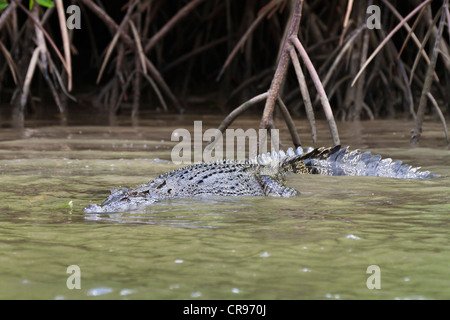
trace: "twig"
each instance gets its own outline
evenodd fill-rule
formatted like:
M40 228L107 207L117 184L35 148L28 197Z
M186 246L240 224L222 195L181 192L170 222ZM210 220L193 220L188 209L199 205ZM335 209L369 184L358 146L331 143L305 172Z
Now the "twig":
M25 78L19 102L19 110L22 115L24 108L24 107L26 103L32 78L33 77L36 66L41 49L40 47L36 47L33 52L28 68Z
M268 10L265 11L260 13L258 17L253 22L242 37L241 38L232 51L229 55L216 78L216 81L220 81L219 80L223 74L223 73L230 63L236 54L241 48L253 31L259 24L261 22L268 12Z
M268 92L266 92L256 96L242 104L231 112L221 123L218 128L218 129L221 133L222 134L231 124L238 116L244 112L249 108L255 104L265 100L268 96ZM213 142L210 144L205 148L205 152L210 151L212 150L215 144L218 140L218 137L216 136Z
M131 49L136 51L136 45L129 35L123 32L123 30L119 30L119 26L99 7L91 1L87 0L80 0L108 26L112 31L119 32L121 40ZM149 72L152 77L169 97L172 101L174 106L178 109L179 112L185 112L178 100L172 92L157 69L149 59L148 57L145 57L145 64Z
M363 73L361 78L359 82L357 83L356 87L354 107L352 118L355 122L356 121L360 120L361 111L363 106L364 100L364 90L365 78L365 74ZM366 28L363 32L362 43L362 48L360 54L360 67L364 64L367 58L368 47L369 41L369 35ZM372 118L373 120L373 115Z
M138 50L137 53L139 57L141 65L142 65L142 72L147 75L147 71L145 61L145 54L143 50L141 42L138 31L137 31L136 27L132 21L130 20L129 22L133 35L134 36L136 45Z
M449 43L450 41L450 14L448 4L447 2L444 6L444 10L446 15L447 21L447 28L449 39ZM1 30L1 26L0 28Z
M322 84L318 75L310 59L302 45L297 36L289 38L296 48L305 64L309 72L320 98L321 103L323 107L326 118L327 119L331 134L335 145L339 145L340 143L339 135L330 104Z
M172 100L172 102L179 112L183 113L184 109L183 108L178 100L172 92L156 68L150 60L146 57L145 56L145 60L146 66L152 77L159 85L170 99Z
M156 94L162 105L165 112L168 112L168 108L166 103L159 89L151 77L150 77L146 74L142 74L147 81L149 82Z
M55 0L58 15L63 45L65 57L65 61L67 65L67 76L68 82L67 86L69 93L72 88L72 73L71 60L70 45L68 33L66 25L66 21L64 9L63 5L62 0Z
M345 16L343 24L343 31L340 37L339 44L340 45L342 44L344 37L346 29L350 16L353 6L353 0L349 0L347 4L347 7Z
M99 73L96 80L96 84L99 84L104 71L111 54L116 44L120 34L117 32L114 36L109 45L106 52L105 57L100 68Z
M433 96L429 91L427 94L427 96L430 100L435 108L442 123L447 143L450 147L450 141L448 133L448 131L445 118L437 102Z
M92 1L90 0L79 0L87 7L103 21L107 26L109 28L113 31L116 32L118 31L119 27L113 19L107 14L97 5ZM132 39L127 35L123 33L120 33L120 35L123 40L130 48L134 48L134 45Z
M408 36L410 35L412 38L417 47L420 48L421 44L420 41L412 30L415 29L410 27L408 23L404 22L403 26L408 32ZM385 0L382 0L383 2L392 12L400 21L400 22L404 20L403 16L402 16L390 2ZM419 50L419 51L424 58L428 65L430 62L430 60L425 50ZM420 12L416 21L418 20L420 15L425 11L426 7L425 5L423 8L421 8Z
M63 92L67 97L76 102L77 100L76 98L69 93L66 89L60 74L57 70L57 69L53 60L51 56L49 54L48 58L49 66L52 71L51 70L52 75L56 78L56 80L60 87Z
M418 6L412 11L394 28L378 46L370 56L365 63L360 69L359 71L352 82L351 86L354 86L355 82L357 81L359 77L373 59L384 46L393 36L403 25L423 7L431 2L431 0L426 0Z
M45 77L44 78L49 87L55 102L59 109L60 113L62 116L62 120L65 121L66 113L66 106L62 104L59 93L58 93L56 88L49 76ZM38 65L42 73L44 74L48 71L44 68L42 61L38 61Z
M17 86L19 85L19 81L18 76L17 67L14 61L9 52L3 44L1 40L0 43L0 49L3 53L4 55L10 70L15 84Z
M362 102L362 106L365 111L366 111L368 115L370 120L374 120L374 116L369 106L364 102Z
M66 107L60 97L59 93L56 88L49 75L49 64L48 57L50 57L44 38L42 30L35 24L34 26L36 37L37 44L40 49L40 58L38 61L38 65L51 92L55 102L58 107L63 118L65 120L66 111ZM39 7L35 6L30 14L39 22ZM52 68L53 74L57 74L58 70Z
M407 98L409 103L409 110L414 120L416 119L416 114L414 108L414 101L412 93L410 83L409 85L408 79L403 61L399 58L399 53L396 54L397 58L397 67L401 76L402 81L403 81L406 93ZM391 42L389 47L395 54L396 50L395 45ZM401 83L400 79L399 82Z
M137 51L134 56L135 64L135 70L140 71L145 75L147 74L147 71L145 63L145 55L142 48L141 39L139 34L141 30L141 6L139 2L136 12L135 16L136 22L136 26L131 19L129 20L129 24L131 28L136 44L138 50ZM137 72L134 78L133 88L133 99L132 112L131 117L135 120L139 110L141 91L141 76L140 72Z
M47 32L43 27L40 22L36 20L30 12L17 0L13 0L28 16L31 20L42 32L52 47L59 58L64 67L65 71L69 73L69 69L64 59L61 54L56 45L50 36Z
M9 16L13 13L17 5L15 2L11 2L8 7L4 10L0 16L0 30L2 29L4 24L8 21Z
M174 67L180 63L196 55L213 47L227 41L227 37L224 37L217 39L197 48L186 54L179 57L173 61L167 64L162 71L163 73L166 72Z
M413 76L416 68L418 64L420 57L420 53L423 49L429 38L432 32L433 28L429 28L422 42L413 64L410 74L409 83L411 86ZM436 14L435 18L433 20L432 25L434 25L437 21L441 15L441 11L442 7L441 7Z
M291 60L293 64L296 74L302 96L305 107L306 114L310 124L313 144L315 147L317 140L317 136L315 122L315 118L310 97L305 78L303 73L296 53L294 48L291 48L290 53Z
M148 53L153 46L165 36L168 31L170 30L179 22L191 11L197 6L205 0L192 0L192 1L182 8L183 9L178 10L176 14L155 34L153 36L148 42L145 47L144 52Z
M289 132L290 132L293 143L296 149L297 148L301 146L301 142L299 137L297 131L295 124L292 119L287 108L284 103L280 97L277 98L277 103L280 108L281 111L288 128Z
M141 84L141 77L139 72L138 71L134 77L133 85L132 90L133 88L133 100L131 117L134 119L137 115L139 111L140 98ZM144 69L140 66L141 64L140 59L136 54L135 57L135 64L136 70L137 70ZM143 74L147 74L146 73L142 70Z
M97 84L99 83L105 68L112 52L118 40L118 39L127 23L129 18L131 15L132 11L137 3L137 1L134 1L128 8L126 13L121 22L113 38L110 43L106 52L105 57L102 63L96 82Z
M347 74L337 81L334 84L328 92L328 96L330 100L331 99L339 86L343 83L351 78L351 75Z
M351 47L354 41L363 29L366 28L366 25L361 25L358 29L354 30L354 31L345 42L345 44L340 51L337 57L334 58L331 67L328 68L328 71L322 82L324 87L327 85L333 74L333 72L336 68L344 56L344 55Z
M417 145L419 142L422 130L422 125L423 123L426 104L427 97L427 93L430 92L432 82L433 78L432 76L434 72L436 64L438 53L437 49L441 38L444 20L444 14L442 11L438 30L431 55L430 62L426 73L422 91L421 93L415 126L411 131L412 134L411 139L411 145Z
M227 100L224 104L225 106L235 95L246 87L255 82L257 82L261 80L261 78L263 78L270 74L273 74L275 68L271 67L269 68L264 70L253 76L249 77L245 80L228 95Z
M399 51L397 56L399 59L407 43L412 35L414 35L414 31L420 20L425 11L426 7L423 7L419 13L417 17L412 26L408 32L408 34L403 43L402 46ZM401 15L398 16L400 16L400 20L402 19ZM405 26L408 26L408 24L405 24ZM423 52L421 49L419 52Z

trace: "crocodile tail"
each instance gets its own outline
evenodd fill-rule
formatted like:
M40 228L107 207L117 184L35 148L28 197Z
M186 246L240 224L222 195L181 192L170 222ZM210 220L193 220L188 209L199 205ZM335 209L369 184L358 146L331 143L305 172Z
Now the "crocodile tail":
M336 146L327 148L317 148L309 152L302 154L284 158L280 165L281 171L293 172L299 174L317 174L335 176L339 175L356 176L374 176L407 179L418 179L436 177L428 171L419 171L420 168L414 168L399 161L393 161L390 158L382 159L380 155L373 155L369 152L362 153L358 150L349 151L347 147Z

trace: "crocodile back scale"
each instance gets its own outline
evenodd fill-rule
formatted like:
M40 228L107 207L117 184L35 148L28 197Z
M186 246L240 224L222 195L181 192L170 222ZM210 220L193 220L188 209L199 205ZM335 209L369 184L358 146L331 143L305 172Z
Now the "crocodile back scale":
M109 197L101 205L91 204L83 210L87 213L116 212L128 211L142 208L162 199L219 196L267 196L292 197L296 195L297 191L284 185L284 177L286 173L291 172L298 174L316 174L334 176L340 175L353 176L373 176L406 179L420 179L434 177L429 171L421 171L399 161L394 162L389 158L383 159L378 155L373 155L369 152L362 153L358 150L349 151L347 147L329 147L311 148L305 151L300 147L295 150L291 148L286 151L274 152L256 156L256 158L244 161L223 160L186 166L161 175L136 189L112 189Z

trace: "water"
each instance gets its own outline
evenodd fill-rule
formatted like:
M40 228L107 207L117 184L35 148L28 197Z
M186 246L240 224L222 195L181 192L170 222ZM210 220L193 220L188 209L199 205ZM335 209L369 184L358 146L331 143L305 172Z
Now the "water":
M199 116L144 118L133 124L126 117L113 124L94 125L99 120L72 116L67 126L60 126L57 121L28 121L25 128L13 128L4 123L0 132L0 299L19 299L450 299L449 213L450 209L450 152L445 148L439 123L427 123L421 145L427 147L413 149L408 146L408 132L413 125L402 121L347 123L339 125L342 143L383 154L444 176L436 179L417 181L356 177L289 176L287 183L302 193L296 198L251 198L182 199L160 202L141 212L102 215L84 214L81 209L89 204L102 202L113 187L136 187L162 173L175 168L168 160L174 143L170 141L170 132L179 127L191 128ZM379 266L381 289L369 289L367 268L372 265ZM80 289L69 289L66 282L74 273L67 273L67 267L77 265L80 272ZM325 123L319 123L319 144L328 145L330 141ZM218 126L222 117L203 117L204 129ZM258 127L258 120L242 119L234 127ZM298 121L304 145L308 145L307 123ZM287 144L289 136L280 122L282 142Z

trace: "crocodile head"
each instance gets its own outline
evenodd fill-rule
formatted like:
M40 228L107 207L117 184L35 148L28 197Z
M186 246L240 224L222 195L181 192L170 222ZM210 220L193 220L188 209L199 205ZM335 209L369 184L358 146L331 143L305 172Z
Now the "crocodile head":
M111 193L108 197L103 203L99 205L95 204L91 204L82 210L86 213L99 213L118 212L129 211L138 209L143 208L157 201L161 198L161 194L153 191L147 187L146 190L141 190L145 188L142 188L129 191L125 188L121 189L112 189Z

